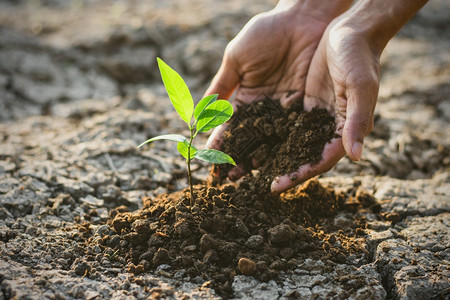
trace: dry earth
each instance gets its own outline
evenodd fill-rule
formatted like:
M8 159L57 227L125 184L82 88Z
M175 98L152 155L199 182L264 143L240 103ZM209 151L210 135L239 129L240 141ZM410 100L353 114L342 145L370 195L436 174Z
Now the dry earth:
M168 144L160 143L144 150L137 150L135 146L149 136L183 130L165 96L155 63L156 56L163 57L186 77L196 96L200 96L218 67L226 44L254 14L272 8L274 1L253 1L252 6L237 0L221 2L206 0L174 1L115 1L9 0L0 3L0 299L144 299L149 297L175 299L219 298L202 278L188 280L180 273L172 273L167 266L153 273L131 275L115 253L103 252L94 241L110 229L105 224L111 211L118 208L133 211L142 207L142 198L186 187L183 162ZM330 270L328 262L310 259L300 262L294 272L282 274L280 280L264 282L242 275L235 276L232 286L235 299L338 298L343 290L354 289L353 299L448 299L450 295L450 124L450 6L446 0L430 2L389 44L382 58L382 81L374 131L367 139L362 161L356 164L345 158L331 171L320 178L321 183L339 190L346 190L358 183L365 190L373 193L382 205L383 219L366 212L369 225L366 234L367 261L336 265ZM206 165L196 164L196 182L204 180L207 173ZM349 215L342 213L333 220L342 225L349 221ZM366 286L354 288L355 277L366 282ZM97 262L86 261L86 254L95 257ZM87 268L95 270L85 277ZM94 242L85 244L87 236Z

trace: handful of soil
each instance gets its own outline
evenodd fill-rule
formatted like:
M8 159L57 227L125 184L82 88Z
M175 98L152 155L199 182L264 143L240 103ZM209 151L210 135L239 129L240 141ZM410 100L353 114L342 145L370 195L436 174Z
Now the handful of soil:
M265 191L276 176L295 172L301 165L318 163L321 159L324 146L335 136L335 119L324 109L314 109L309 112L303 111L303 103L296 103L288 109L281 108L279 100L267 98L240 107L228 123L229 127L225 133L221 150L233 157L236 162L244 167L245 172L249 172L256 166L260 172L260 182ZM215 166L213 172L219 175L219 183L225 179L231 166L227 165Z

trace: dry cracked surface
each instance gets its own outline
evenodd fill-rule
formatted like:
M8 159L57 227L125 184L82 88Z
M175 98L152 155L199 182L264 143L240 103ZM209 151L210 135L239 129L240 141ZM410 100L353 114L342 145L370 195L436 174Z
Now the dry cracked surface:
M155 4L144 1L89 1L22 1L0 2L0 299L143 299L150 298L185 299L220 298L205 278L187 278L180 272L172 272L168 263L155 271L136 275L128 272L126 260L109 249L119 246L120 238L105 224L113 212L140 210L144 199L163 192L179 190L187 186L183 160L175 155L173 145L160 143L140 151L135 146L150 136L184 130L165 96L155 63L155 56L162 56L186 77L196 96L200 96L219 65L224 47L253 14L270 8L274 1L257 1L253 7L236 1L220 3L205 0L171 1ZM364 233L365 255L351 263L339 264L313 259L301 260L292 271L281 273L276 280L261 282L250 276L236 275L232 281L233 299L299 299L338 298L344 294L353 299L448 299L450 295L450 63L450 40L443 38L450 35L449 6L445 1L432 1L389 44L382 58L382 81L374 130L366 140L363 159L356 164L345 158L331 171L320 178L321 184L344 191L358 185L375 196L381 205L381 217L370 212L361 212L368 222ZM206 165L196 162L196 183L204 181L208 171ZM334 217L334 223L341 225L351 222L351 215L343 212ZM101 248L98 242L106 235L110 236L108 249Z

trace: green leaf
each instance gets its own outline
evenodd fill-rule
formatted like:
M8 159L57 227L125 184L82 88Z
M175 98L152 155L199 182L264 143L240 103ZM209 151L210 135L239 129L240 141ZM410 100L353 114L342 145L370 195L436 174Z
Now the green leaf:
M185 82L182 77L162 60L158 57L157 60L160 71L165 87L173 106L182 119L189 125L189 128L191 128L190 122L193 114L194 106L192 96Z
M217 100L218 96L217 94L213 94L205 97L199 102L195 108L194 113L194 117L197 121L199 119L207 107L209 105Z
M189 143L186 141L182 142L179 142L177 145L177 149L180 154L185 158L187 159L188 155L188 153ZM193 145L191 145L190 154L190 159L194 158L195 154L196 154L197 150Z
M169 140L177 142L182 142L186 141L186 138L184 136L177 134L165 134L167 135L162 135L154 137L144 142L138 146L138 148L148 143L158 140Z
M224 100L219 100L214 102L207 107L206 108L200 117L197 121L197 132L205 132L220 125L224 123L230 119L233 113L233 107L228 101Z
M236 164L232 158L230 156L223 152L217 150L211 149L200 149L202 150L198 150L195 154L195 158L197 158L210 163L220 164L227 163L231 164L235 166L236 166Z

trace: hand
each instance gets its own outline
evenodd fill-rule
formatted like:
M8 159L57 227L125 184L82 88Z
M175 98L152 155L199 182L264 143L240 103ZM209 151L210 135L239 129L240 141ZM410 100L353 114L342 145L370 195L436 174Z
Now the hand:
M336 133L342 138L336 138L326 145L322 154L322 159L317 165L302 165L295 174L284 175L275 179L271 186L272 192L282 192L312 177L327 171L333 167L345 154L351 159L357 161L361 156L364 139L373 127L373 115L378 95L380 76L380 68L379 59L382 51L387 43L404 24L425 4L426 0L383 2L372 0L359 2L346 12L331 22L324 34L311 63L306 80L304 107L308 111L315 107L326 108L330 114L335 115L336 127ZM293 182L290 178L297 178Z
M314 107L326 108L330 114L335 115L336 125L336 133L342 138L335 138L325 146L322 156L322 160L316 165L303 165L293 174L285 175L275 179L272 185L272 191L277 192L283 191L330 169L346 154L353 160L360 160L364 138L373 127L373 114L378 94L379 84L379 60L380 54L372 48L367 38L357 29L350 27L339 17L329 25L312 60L306 81L306 87L304 103L305 110L310 110ZM294 182L289 178L297 178Z
M233 103L236 110L243 103L249 103L260 99L267 95L281 100L281 104L287 108L292 102L303 99L307 71L318 44L327 26L332 19L343 11L347 9L351 2L347 0L335 1L331 4L326 2L308 0L298 1L282 1L271 11L255 16L227 46L221 66L211 85L205 95L218 93L220 98L228 99L236 89L235 99ZM215 130L208 141L207 146L216 149L220 149L222 135L226 128L224 125ZM243 175L243 169L239 166L228 173L230 179L235 179Z

